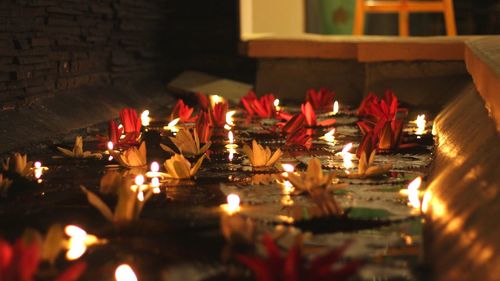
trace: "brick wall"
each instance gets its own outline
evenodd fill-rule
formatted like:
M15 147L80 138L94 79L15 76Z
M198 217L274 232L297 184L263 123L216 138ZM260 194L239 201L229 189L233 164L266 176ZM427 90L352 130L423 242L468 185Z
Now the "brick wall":
M28 103L41 97L50 96L62 91L90 85L115 83L120 80L157 73L159 61L165 56L158 40L158 36L166 26L162 24L169 11L163 0L140 1L136 0L1 0L0 5L0 103L4 109Z

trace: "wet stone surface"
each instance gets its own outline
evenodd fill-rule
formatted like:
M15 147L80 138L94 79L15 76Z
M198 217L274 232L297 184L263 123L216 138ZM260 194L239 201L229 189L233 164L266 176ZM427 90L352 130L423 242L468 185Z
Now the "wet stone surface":
M127 225L112 225L88 201L80 186L85 186L97 194L110 206L116 205L116 196L100 194L99 187L102 176L109 170L117 170L123 173L141 173L120 168L105 155L102 160L64 158L56 148L51 146L28 156L30 161L39 161L48 168L39 180L15 179L7 197L0 198L0 235L11 241L20 236L26 228L32 228L45 233L52 223L77 225L102 239L107 239L107 243L90 247L82 258L89 265L81 280L112 280L116 266L124 262L132 265L140 280L232 280L251 279L251 275L234 258L235 249L229 247L220 231L220 220L225 214L220 205L226 203L227 194L236 193L241 197L240 216L253 219L258 235L271 232L282 249L289 248L298 232L303 234L305 256L313 256L339 246L348 241L352 243L342 260L360 259L365 263L354 280L417 280L424 272L420 269L421 233L422 220L418 211L408 207L406 198L398 192L416 177L425 175L432 158L432 137L427 135L417 138L410 129L405 131L406 139L419 144L416 148L377 155L376 163L391 163L393 167L388 175L375 179L357 179L341 178L339 182L348 184L345 188L334 192L335 199L346 212L340 217L292 219L294 206L313 206L308 196L295 194L292 189L273 179L271 174L253 172L241 150L244 143L249 143L254 139L274 150L280 147L285 153L279 162L295 165L296 170L304 170L309 159L314 156L320 159L325 172L343 172L343 158L338 154L346 143L352 142L355 149L361 138L356 122L357 118L347 111L337 115L335 142L328 142L319 138L332 128L316 128L312 149L285 146L274 120L254 120L248 124L238 110L235 120L236 126L232 128L238 147L230 160L227 148L227 130L215 137L210 154L193 180L177 182L169 180L162 181L160 192L147 201L139 219ZM147 142L148 162L156 161L161 164L171 156L160 148L159 143L165 143L172 133L161 129L167 122L156 121L143 132L143 139ZM97 151L98 142L92 135L84 138L84 150ZM41 280L50 280L50 268L43 266L41 270ZM61 253L55 266L62 269L69 264ZM67 142L60 145L71 149L73 143ZM265 184L254 184L257 180Z

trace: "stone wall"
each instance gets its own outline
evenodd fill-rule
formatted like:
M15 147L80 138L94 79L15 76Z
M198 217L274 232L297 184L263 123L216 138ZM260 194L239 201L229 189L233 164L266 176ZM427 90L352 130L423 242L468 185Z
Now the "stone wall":
M247 68L249 59L239 58L237 54L238 32L237 1L193 1L137 0L1 0L0 5L0 109L11 109L31 103L41 98L87 86L120 84L124 81L158 78L165 82L182 70L191 69L204 71L232 78L251 77L252 67Z

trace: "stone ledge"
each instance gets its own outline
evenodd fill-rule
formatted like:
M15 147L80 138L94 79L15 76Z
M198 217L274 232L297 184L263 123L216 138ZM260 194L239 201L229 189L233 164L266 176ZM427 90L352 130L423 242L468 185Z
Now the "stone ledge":
M455 60L462 61L464 57L464 42L474 37L467 36L449 37L412 37L406 38L378 36L339 36L306 34L292 37L266 36L250 39L242 43L240 52L244 55L255 58L310 58L352 60L363 62L396 61L415 61L419 60L438 61L451 61Z
M465 60L468 71L472 77L479 93L485 101L485 105L488 110L491 117L495 119L497 131L500 132L500 98L498 94L500 87L500 36L490 37L477 39L466 42L467 46L465 53Z

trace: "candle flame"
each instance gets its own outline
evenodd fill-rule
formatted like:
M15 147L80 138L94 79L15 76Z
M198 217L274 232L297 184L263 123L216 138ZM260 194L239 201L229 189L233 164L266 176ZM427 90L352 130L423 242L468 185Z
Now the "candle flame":
M94 245L100 241L96 236L87 234L87 232L81 228L77 226L73 225L67 225L64 230L65 234L70 237L69 238L67 245L68 250L65 257L69 260L75 260L81 257L86 251L88 246Z
M124 128L122 124L119 124L118 127L119 130L123 130L123 128ZM126 136L127 135L123 134L120 136L120 139L124 139Z
M38 161L34 163L34 167L38 169L42 167L42 166L41 162Z
M280 105L279 107L280 101L279 99L275 99L273 103L274 106L276 111L279 111L280 109Z
M233 144L234 142L234 135L232 131L229 131L228 134L228 139L230 144Z
M144 195L143 191L139 191L137 195L137 199L141 202L145 201L144 200Z
M154 161L156 162L152 162L151 164L151 168L150 168L153 173L157 173L158 172L160 167L158 163L159 162Z
M235 111L230 111L226 113L226 124L230 126L234 126L235 124L234 125L234 120L233 115L237 112Z
M151 179L151 186L155 188L156 188L160 186L160 183L159 178L155 177Z
M107 144L108 151L109 149L110 151L113 150L114 146L113 142L109 141Z
M136 275L133 270L130 266L126 264L121 264L123 265L118 266L115 271L115 280L118 281L136 281L138 280Z
M220 97L222 96L216 95L210 95L209 97L212 108L213 107L216 105L214 104L221 103L225 102L224 98Z
M333 105L333 115L334 115L338 114L339 110L339 105L338 101L335 101Z
M240 198L238 195L234 194L229 194L227 197L227 208L228 212L232 213L237 212L240 208Z
M289 173L294 172L294 166L291 164L282 164L282 167L285 172Z
M346 170L351 169L353 166L352 160L353 156L353 154L349 152L352 149L353 145L352 143L347 143L349 144L345 145L340 154L342 155L343 159L343 165Z
M420 193L419 189L421 185L422 181L422 177L418 177L412 181L407 187L408 199L409 202L408 205L416 209L420 209L421 205L420 197Z
M179 130L176 126L180 120L180 118L176 118L174 119L167 124L168 125L163 128L166 130L168 130L174 133L178 132Z
M328 142L332 142L332 144L335 140L334 133L335 133L335 129L333 129L328 132L322 137L321 138Z
M142 175L137 175L135 178L135 184L141 186L139 185L143 185L145 180L144 176Z
M417 135L421 135L424 134L425 130L426 124L425 114L421 114L423 115L418 115L416 120L412 122L414 122L417 126L417 129L416 133Z
M149 110L144 110L141 114L141 120L142 126L149 126L150 124L151 117L150 119L149 114L150 114Z

